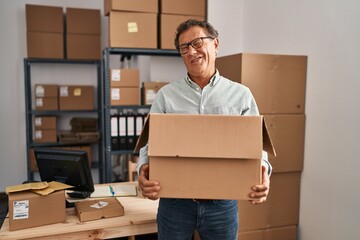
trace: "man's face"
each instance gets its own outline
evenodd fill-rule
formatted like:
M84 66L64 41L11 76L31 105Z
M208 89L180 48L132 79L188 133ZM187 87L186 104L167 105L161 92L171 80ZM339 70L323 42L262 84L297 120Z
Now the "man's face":
M196 49L190 45L187 53L181 55L190 77L199 77L210 78L215 72L215 60L219 45L218 39L216 38L214 39L208 38L203 40L203 45ZM202 27L193 27L188 30L182 33L179 37L179 45L189 43L195 39L209 36Z

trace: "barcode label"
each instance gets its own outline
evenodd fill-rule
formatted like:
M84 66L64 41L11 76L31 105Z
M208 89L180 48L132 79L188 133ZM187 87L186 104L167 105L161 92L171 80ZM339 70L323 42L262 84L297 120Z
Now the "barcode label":
M25 219L29 218L29 200L24 200L22 201L14 201L13 204L13 218L14 220L21 219Z

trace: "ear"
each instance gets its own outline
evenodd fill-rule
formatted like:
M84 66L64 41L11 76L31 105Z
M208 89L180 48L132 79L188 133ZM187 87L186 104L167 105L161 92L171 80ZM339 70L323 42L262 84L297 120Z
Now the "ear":
M216 56L219 50L219 39L217 38L216 37L213 41L215 48L215 50Z

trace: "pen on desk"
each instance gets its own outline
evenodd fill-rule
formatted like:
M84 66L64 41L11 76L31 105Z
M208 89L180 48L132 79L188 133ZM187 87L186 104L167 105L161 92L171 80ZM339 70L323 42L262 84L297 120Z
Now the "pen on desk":
M111 185L109 185L110 191L113 197L115 194L115 193Z

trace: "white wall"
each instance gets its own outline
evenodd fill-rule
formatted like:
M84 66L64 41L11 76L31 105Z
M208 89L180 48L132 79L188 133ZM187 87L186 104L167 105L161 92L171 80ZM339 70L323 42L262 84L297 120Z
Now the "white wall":
M335 240L341 239L360 240L359 223L360 209L357 205L360 201L359 151L360 135L360 115L356 104L360 102L357 92L360 87L360 59L360 13L360 3L356 0L337 1L305 0L301 1L291 0L286 1L276 0L263 1L259 0L209 0L209 21L219 30L221 46L219 56L240 52L292 54L308 55L308 66L306 108L305 164L302 179L299 235L301 240L316 240L320 239ZM23 75L23 59L26 55L25 3L102 9L102 0L64 0L12 1L0 0L0 14L3 18L0 22L1 38L0 52L1 56L0 70L1 74L0 103L1 113L0 120L0 192L8 185L19 183L26 178L25 151L25 117ZM173 79L182 74L183 69L181 63L172 60L169 76ZM159 78L158 71L165 71L160 60L159 70L149 70L152 79ZM107 40L106 19L102 17L103 25L103 47Z

